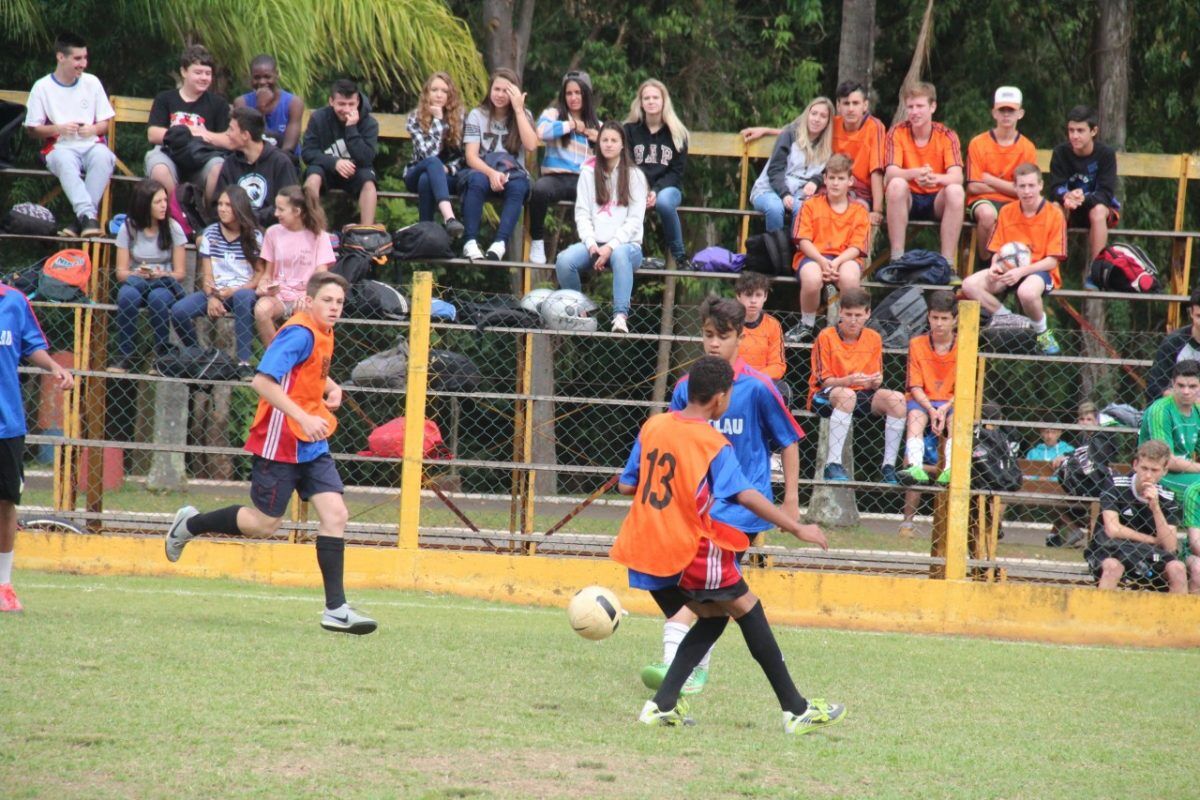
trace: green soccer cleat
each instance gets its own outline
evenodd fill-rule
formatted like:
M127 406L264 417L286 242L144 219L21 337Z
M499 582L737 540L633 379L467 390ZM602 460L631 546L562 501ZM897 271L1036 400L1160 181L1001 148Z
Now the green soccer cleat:
M686 681L681 691L682 695L688 696L700 694L706 685L709 677L709 672L707 668L700 667L696 667Z
M936 478L936 483L940 485L948 485L950 481L950 469L943 469L939 474L937 480Z
M686 702L680 698L675 708L665 711L660 711L654 700L647 700L637 720L639 723L650 726L675 727L695 725L694 721L689 715L689 708Z
M1037 335L1036 341L1041 353L1045 355L1060 355L1061 349L1052 331L1048 329Z
M844 719L846 712L845 706L841 704L829 703L822 699L810 699L806 710L803 714L797 715L787 711L783 711L783 724L785 734L803 735L819 728L828 727L836 724Z
M662 684L670 665L663 663L657 663L646 666L642 669L640 675L641 680L646 688L653 690L657 690Z
M921 485L926 485L931 482L931 478L922 465L912 465L897 472L897 477L902 485L906 486Z

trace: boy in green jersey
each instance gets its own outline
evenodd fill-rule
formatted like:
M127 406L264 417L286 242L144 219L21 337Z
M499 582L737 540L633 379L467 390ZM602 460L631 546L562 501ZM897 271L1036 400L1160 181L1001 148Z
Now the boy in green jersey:
M1174 492L1183 510L1183 522L1188 534L1179 538L1179 556L1187 565L1189 589L1192 593L1200 593L1200 454L1197 446L1200 439L1200 410L1195 406L1200 397L1200 361L1186 360L1178 362L1174 368L1170 395L1156 401L1146 410L1140 427L1138 441L1140 445L1150 440L1160 440L1172 450L1166 475L1161 482L1162 487Z

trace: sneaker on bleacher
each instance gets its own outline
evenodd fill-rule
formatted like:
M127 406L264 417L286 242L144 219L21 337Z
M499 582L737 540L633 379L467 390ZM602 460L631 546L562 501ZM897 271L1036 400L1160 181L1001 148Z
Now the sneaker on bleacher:
M810 344L815 341L815 332L814 327L799 323L786 332L784 337L786 342L793 344Z
M65 238L80 238L83 228L82 221L82 217L72 220L60 228L58 235Z
M530 246L529 261L534 264L547 264L545 249L545 244L544 240L532 240Z
M476 241L473 239L465 242L462 251L462 256L472 261L478 260L482 260L484 256L483 252Z
M463 224L455 218L451 218L445 222L444 227L448 235L452 241L456 240L463 235L465 228Z
M486 252L485 257L487 260L498 261L503 261L506 253L506 246L504 242L500 241L496 241L491 244Z
M1047 355L1057 355L1061 353L1061 349L1052 331L1048 329L1037 335L1037 344L1042 354Z
M80 216L81 237L88 238L99 237L103 235L103 230L99 222L96 218Z

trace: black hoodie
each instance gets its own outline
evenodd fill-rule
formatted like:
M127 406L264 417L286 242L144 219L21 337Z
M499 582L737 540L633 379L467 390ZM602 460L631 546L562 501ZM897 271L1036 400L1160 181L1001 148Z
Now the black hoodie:
M246 191L257 219L265 227L275 223L274 209L275 197L281 189L299 184L296 168L290 158L271 143L264 141L262 153L252 165L241 151L235 151L232 156L225 159L217 182L217 194L227 185L235 184L240 186Z
M351 159L358 169L371 169L378 149L378 122L371 114L370 104L365 96L359 92L359 120L356 125L348 126L343 124L331 106L327 105L313 112L302 140L301 157L308 166L319 166L327 173L332 173L339 158Z

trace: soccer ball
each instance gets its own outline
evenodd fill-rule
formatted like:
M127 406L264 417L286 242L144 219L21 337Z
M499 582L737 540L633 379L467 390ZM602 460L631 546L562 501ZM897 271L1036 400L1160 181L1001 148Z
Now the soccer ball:
M998 252L998 258L997 263L1004 272L1014 269L1028 266L1031 262L1031 250L1027 245L1021 242L1009 242L1002 246Z
M567 613L572 629L582 637L592 640L604 640L614 633L619 625L622 613L620 602L614 594L606 588L598 586L590 586L582 589L573 597L568 606Z

